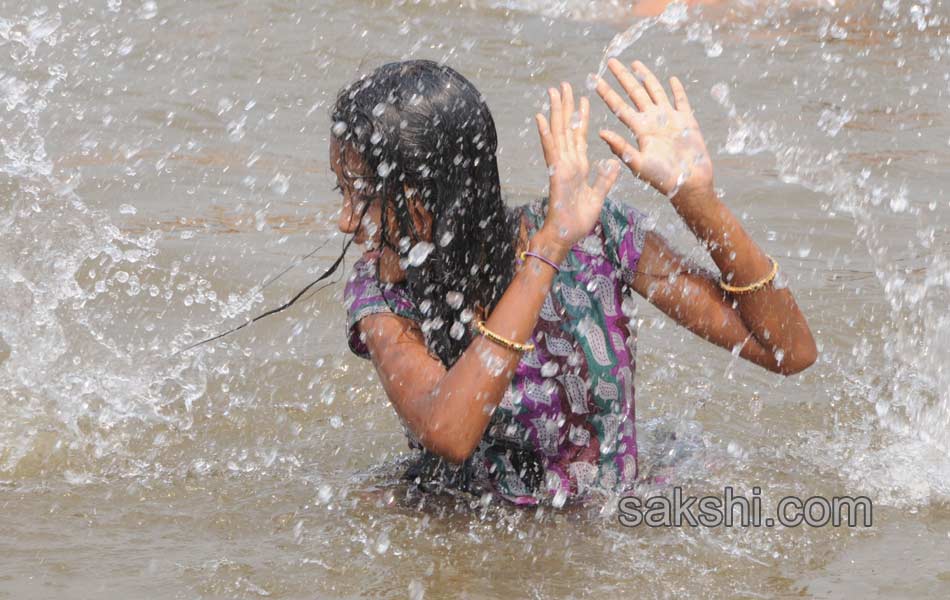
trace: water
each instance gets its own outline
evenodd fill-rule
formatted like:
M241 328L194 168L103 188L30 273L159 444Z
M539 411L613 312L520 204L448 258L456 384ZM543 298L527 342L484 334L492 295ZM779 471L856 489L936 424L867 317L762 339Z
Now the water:
M157 598L440 597L464 593L474 597L653 596L945 596L950 588L950 411L948 347L950 128L950 10L939 2L738 3L638 20L621 2L445 1L211 2L158 1L0 2L0 495L0 597L25 598L144 597ZM694 496L761 487L768 504L786 495L869 495L875 504L873 529L625 529L618 524L614 504L582 510L530 511L413 495L396 481L406 452L402 431L371 367L345 350L341 284L324 289L304 303L193 353L175 351L279 304L321 272L342 246L327 154L329 105L340 86L382 61L412 57L444 59L471 78L488 99L500 131L502 180L512 204L542 194L545 178L531 115L543 107L545 86L566 78L580 88L614 54L684 80L714 157L718 188L764 249L779 260L823 350L819 364L792 379L773 376L680 331L639 298L638 414L644 446L644 492L669 485L669 457L687 449L672 477ZM701 255L667 203L624 176L616 194L652 213L660 230L694 256ZM677 431L690 445L668 447L662 431ZM596 101L594 127L612 122Z

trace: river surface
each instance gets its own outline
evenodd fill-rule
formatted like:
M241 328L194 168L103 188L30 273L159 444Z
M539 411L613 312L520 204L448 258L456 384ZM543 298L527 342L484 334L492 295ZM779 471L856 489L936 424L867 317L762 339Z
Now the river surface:
M285 0L0 0L0 598L289 598L950 597L950 197L950 7L938 0L794 4L740 1L688 11L675 5L659 17L635 17L629 3L611 0ZM523 203L543 193L546 179L532 118L544 106L545 88L563 79L582 89L610 53L683 79L712 152L721 196L785 273L822 349L819 363L794 378L772 375L679 329L639 297L637 397L644 474L663 472L670 457L653 431L674 430L693 442L667 482L697 496L760 490L768 511L784 496L866 496L873 501L873 527L630 528L619 525L616 500L584 509L523 509L414 495L397 479L408 447L371 365L347 352L341 280L294 307L194 353L174 351L285 301L324 270L343 245L327 152L330 106L339 87L383 62L408 58L443 59L471 79L487 98L499 129L501 174L509 203ZM697 260L710 265L669 205L625 175L613 194L654 215L657 228ZM592 129L613 119L595 99Z

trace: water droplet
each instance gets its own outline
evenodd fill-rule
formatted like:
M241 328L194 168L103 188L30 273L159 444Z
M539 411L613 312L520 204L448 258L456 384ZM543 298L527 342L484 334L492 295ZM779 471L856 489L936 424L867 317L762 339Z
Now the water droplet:
M302 539L303 535L303 528L304 524L303 520L298 520L293 529L293 535L295 542L299 543Z
M423 600L424 596L424 589L423 585L420 581L416 580L412 580L408 587L408 591L410 600Z
M377 538L375 548L377 554L385 554L388 550L390 546L390 540L388 534L384 530Z
M422 324L421 329L423 333L427 333L433 330L438 330L444 325L444 321L439 316L434 318L425 320Z
M394 167L394 164L389 162L384 161L379 164L377 168L377 173L380 177L384 178L388 176Z
M571 115L570 122L570 129L575 130L581 127L582 121L581 116L579 112L576 112Z
M671 29L688 20L688 7L686 3L680 2L674 2L669 4L657 20Z
M158 10L157 3L151 0L146 0L148 1L144 2L137 13L138 18L144 20L148 20L154 18L157 14Z
M408 261L411 266L420 266L427 258L434 248L434 245L428 242L422 241L416 244L409 252Z
M890 200L889 204L892 211L896 213L899 213L904 211L908 208L909 204L906 193L899 193L897 195L893 196ZM903 192L906 190L901 190Z
M460 292L455 291L451 291L446 293L446 302L454 309L459 309L464 301L464 295Z
M346 132L347 128L347 124L342 121L338 121L333 124L332 131L333 135L338 137L342 135Z
M281 196L285 195L289 189L290 176L284 175L280 173L277 173L268 184L270 190Z
M376 104L372 111L373 116L379 117L385 112L386 108L386 104L381 102L381 103Z
M121 56L126 56L131 53L135 45L133 40L128 37L124 37L117 48L117 53Z
M728 454L732 456L741 458L744 453L742 447L734 441L730 441L727 445L726 449Z
M227 124L226 129L228 133L229 140L233 142L239 142L245 135L246 115L243 115L239 120L231 121Z
M887 16L892 17L897 17L899 9L900 4L900 0L884 0L882 7Z
M710 91L711 96L721 105L726 106L729 101L729 89L728 84L721 82L713 85Z
M603 253L603 243L599 236L595 235L590 235L581 240L580 245L585 252L593 256L601 256Z
M632 319L636 317L638 313L638 310L636 302L632 297L625 295L622 301L621 306L621 311L627 318Z
M854 116L853 112L840 107L823 110L819 118L817 125L831 137L835 137L841 130L846 125L853 120Z
M552 377L558 373L559 366L556 362L552 361L548 361L544 363L541 369L541 375L544 377Z
M590 92L594 92L596 89L598 81L598 75L594 73L589 73L586 79L586 87Z

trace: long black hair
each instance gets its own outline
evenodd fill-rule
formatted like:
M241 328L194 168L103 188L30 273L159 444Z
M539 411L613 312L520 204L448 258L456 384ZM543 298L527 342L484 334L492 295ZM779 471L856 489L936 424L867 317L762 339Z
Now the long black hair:
M518 224L513 212L506 210L501 194L496 155L498 143L494 121L483 97L469 81L452 68L426 59L386 64L342 89L332 110L332 135L344 151L356 152L371 176L361 178L359 193L365 200L382 199L382 244L396 251L405 267L407 293L424 318L422 326L429 349L449 368L469 345L472 337L470 322L476 312L490 313L513 278ZM336 272L354 238L348 239L340 255L326 271L287 302L225 332L186 347L184 351L221 338L291 306L315 285ZM431 239L425 240L416 229L407 204L409 190L432 218ZM396 239L390 239L386 226L392 213L400 229ZM387 303L389 285L379 284ZM358 218L360 223L370 204L366 201ZM379 279L379 260L375 276Z
M332 134L342 147L356 152L371 175L362 191L365 196L382 199L382 244L397 252L405 268L407 293L425 319L423 326L428 346L448 368L455 362L471 341L471 329L467 323L475 306L490 312L512 280L515 260L515 239L518 224L502 200L496 153L498 144L495 124L484 98L468 80L451 68L425 59L386 64L342 89L332 110ZM431 240L422 239L415 227L407 202L407 192L420 200L432 219ZM397 239L390 239L385 226L392 211L400 229Z

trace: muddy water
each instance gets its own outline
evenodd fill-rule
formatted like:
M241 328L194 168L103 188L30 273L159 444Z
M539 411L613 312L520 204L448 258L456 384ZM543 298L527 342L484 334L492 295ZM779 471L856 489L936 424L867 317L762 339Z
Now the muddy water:
M950 182L950 11L938 1L798 5L741 2L638 21L624 2L472 1L94 1L51 3L0 2L0 597L21 598L616 597L621 595L743 597L803 596L940 597L950 592L950 315L950 206L944 190ZM688 431L705 446L680 463L673 480L694 496L760 487L767 508L786 495L866 495L874 501L873 528L628 529L617 524L615 502L582 510L522 510L412 495L396 480L407 446L370 365L346 352L340 283L292 309L194 354L174 350L283 301L332 262L342 244L326 151L329 105L340 86L381 62L416 56L445 60L472 79L487 97L500 130L502 178L511 204L542 194L545 178L531 120L550 84L566 78L581 88L609 50L684 79L712 149L722 196L786 273L823 351L817 366L788 380L748 365L682 331L642 301L637 390L645 473L663 469L665 448L651 444L653 428ZM667 204L626 177L615 194L653 214L659 230L697 257L695 245ZM263 287L290 263L297 267Z

